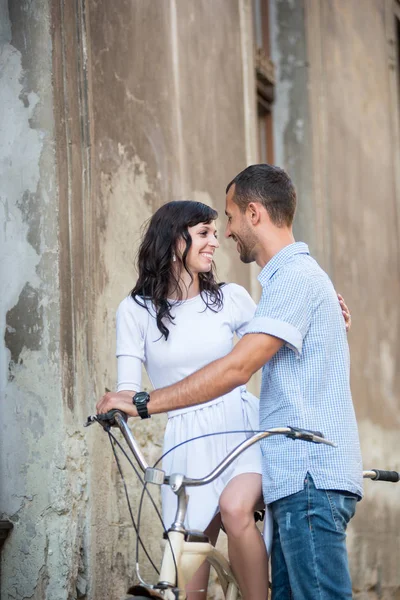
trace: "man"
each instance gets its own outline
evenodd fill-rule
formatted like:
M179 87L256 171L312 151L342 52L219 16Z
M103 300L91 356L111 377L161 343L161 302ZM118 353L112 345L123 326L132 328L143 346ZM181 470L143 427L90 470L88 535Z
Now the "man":
M226 208L227 222L226 235L235 241L242 261L248 263L255 261L262 269L259 278L263 291L256 313L243 337L229 354L174 385L151 393L149 398L140 393L134 400L141 416L206 402L246 383L259 368L263 367L260 401L260 425L261 429L289 425L322 431L328 439L336 442L337 448L296 442L278 437L263 443L263 494L272 511L274 526L272 561L273 600L351 599L352 595L345 540L347 523L354 513L357 500L362 497L362 467L357 428L349 384L349 355L345 327L335 291L328 277L310 256L307 245L294 241L292 225L296 204L296 194L291 180L282 169L265 164L249 166L227 186ZM106 394L98 404L98 411L103 412L118 407L131 415L138 415L131 398Z

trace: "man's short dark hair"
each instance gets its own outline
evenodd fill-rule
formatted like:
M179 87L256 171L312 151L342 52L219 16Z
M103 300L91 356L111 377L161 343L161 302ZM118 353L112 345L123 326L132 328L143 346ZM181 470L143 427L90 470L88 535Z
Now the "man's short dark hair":
M247 207L250 202L258 202L262 204L267 211L272 222L278 226L289 226L292 224L296 207L296 192L293 184L290 178L284 170L276 166L267 164L259 164L249 166L237 175L228 185L226 189L226 194L234 183L235 189L233 200L239 207L241 212L245 212Z

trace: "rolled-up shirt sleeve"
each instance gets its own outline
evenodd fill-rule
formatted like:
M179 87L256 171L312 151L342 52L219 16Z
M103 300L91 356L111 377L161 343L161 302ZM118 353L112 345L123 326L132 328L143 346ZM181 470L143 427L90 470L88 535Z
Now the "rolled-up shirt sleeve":
M116 334L117 342L116 346L117 366L117 391L141 391L142 368L142 364L145 360L144 337L144 328L139 315L140 307L135 307L133 298L127 297L120 305L117 312L116 321Z
M291 348L299 357L302 352L303 341L311 323L312 307L312 280L300 272L287 269L282 269L263 285L262 296L256 310L255 315L246 328L245 334L254 333L264 333L282 339L287 347Z

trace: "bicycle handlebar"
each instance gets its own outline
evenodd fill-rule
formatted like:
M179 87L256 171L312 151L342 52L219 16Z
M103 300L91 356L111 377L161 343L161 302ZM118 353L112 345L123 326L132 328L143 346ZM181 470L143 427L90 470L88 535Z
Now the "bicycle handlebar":
M218 477L245 449L262 439L275 435L283 435L294 440L298 439L315 443L321 443L335 447L335 444L325 439L321 432L314 431L291 427L276 428L257 433L246 440L229 453L227 457L208 475L200 479L193 479L177 474L168 476L160 469L150 468L127 423L128 416L124 412L114 409L107 413L88 417L84 427L90 426L97 421L107 431L114 426L118 426L145 476L145 481L160 485L165 483L175 487L175 491L183 485L198 486L208 484ZM375 469L363 472L363 477L378 481L400 482L400 474L396 471L389 471Z
M107 431L114 426L119 427L129 447L137 460L140 467L145 474L145 481L160 485L164 483L169 483L174 491L184 485L195 486L206 485L214 480L246 449L258 441L265 438L276 435L283 435L294 440L300 439L306 441L316 443L321 443L335 447L334 443L326 440L321 432L292 427L287 427L275 428L257 433L252 436L243 442L233 450L227 456L213 471L203 478L199 479L194 479L188 478L182 475L175 474L170 476L160 469L150 468L127 424L127 415L123 412L119 410L112 410L107 413L94 416L89 416L84 426L89 426L97 421Z
M255 443L265 438L276 435L283 435L294 440L299 439L310 442L317 443L321 443L335 447L335 444L325 439L320 432L314 432L292 427L282 427L280 428L274 428L261 432L255 434L243 442L228 454L226 458L210 473L206 476L199 479L195 479L184 477L182 483L191 486L196 486L205 485L215 480L242 452ZM171 479L172 474L169 479Z
M372 469L373 470L363 472L363 477L368 478L373 480L377 480L391 482L395 482L395 483L400 481L400 473L396 471L388 471L384 470Z

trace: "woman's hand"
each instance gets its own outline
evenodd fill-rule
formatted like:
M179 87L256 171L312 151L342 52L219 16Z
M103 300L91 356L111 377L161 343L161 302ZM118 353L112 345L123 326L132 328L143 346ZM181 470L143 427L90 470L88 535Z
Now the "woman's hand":
M343 298L339 293L338 296L339 301L342 311L343 316L345 321L346 331L347 332L350 330L351 326L351 316L350 311L345 302Z
M132 402L132 399L136 392L134 391L123 391L119 392L108 392L102 396L102 398L97 402L96 407L97 414L104 414L113 409L118 409L131 416L137 417L138 415L136 408Z

